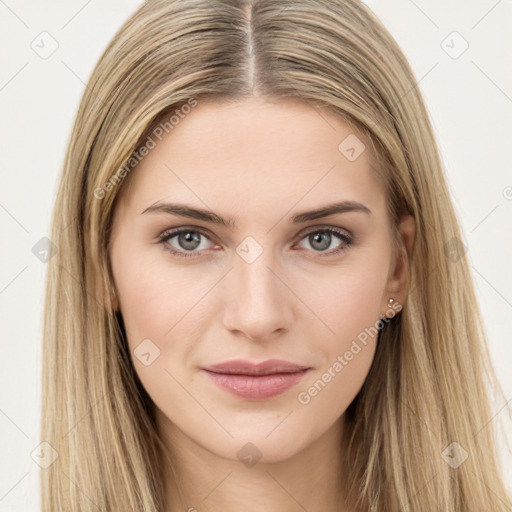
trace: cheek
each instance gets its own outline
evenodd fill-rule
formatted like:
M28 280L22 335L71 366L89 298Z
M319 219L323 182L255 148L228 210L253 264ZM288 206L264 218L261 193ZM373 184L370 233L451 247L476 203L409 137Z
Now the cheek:
M341 417L358 394L366 379L374 357L376 345L376 340L371 340L364 343L356 341L346 345L345 350L332 357L329 363L317 372L298 390L297 401L302 412L310 418L314 418L318 424L317 428L321 430L327 425L331 425Z
M300 390L304 393L298 396L298 401L304 405L315 402L314 408L319 408L332 417L342 414L355 397L366 379L375 353L382 302L388 272L387 259L381 250L364 254L352 265L347 265L334 274L330 275L324 286L325 293L320 297L316 295L315 311L319 312L318 316L329 326L331 332L316 338L316 350L323 353L322 365ZM332 411L327 410L335 404ZM379 258L372 255L378 254Z
M301 387L297 395L297 400L311 417L322 417L329 425L342 415L361 389L366 379L374 358L378 336L380 305L383 284L379 279L378 273L373 274L369 272L363 276L354 275L346 279L340 279L339 283L343 288L324 297L325 301L322 309L326 323L333 332L316 338L316 352L321 355L322 363Z
M382 297L385 289L387 275L386 258L370 258L364 258L352 265L348 265L326 276L323 288L324 292L320 295L316 293L314 299L314 309L330 328L333 339L338 340L329 346L335 346L337 350L343 350L346 344L365 329L377 324L382 308Z
M193 333L197 312L201 310L198 300L205 292L195 279L185 278L182 270L165 268L159 263L144 260L143 255L129 259L119 258L114 272L120 299L120 306L126 331L128 345L134 368L142 384L157 406L164 408L171 403L180 410L190 406L190 398L177 382L183 380L175 369L184 365L192 348L189 340Z
M181 322L187 323L190 313L195 314L195 309L204 293L204 287L199 280L194 278L194 273L177 265L166 264L166 255L164 250L159 247L152 247L146 251L125 251L123 255L119 255L113 267L120 299L120 305L131 346L140 339L148 337L163 341L172 335L174 329L181 327Z
M197 344L190 340L200 340L209 318L205 309L208 303L205 295L219 277L206 276L200 277L192 268L167 263L165 251L154 247L152 251L123 251L114 262L113 268L130 354L135 370L147 392L158 405L163 407L172 398L172 403L187 408L188 396L173 377L174 376L180 381L187 361L194 360L194 352L198 350Z

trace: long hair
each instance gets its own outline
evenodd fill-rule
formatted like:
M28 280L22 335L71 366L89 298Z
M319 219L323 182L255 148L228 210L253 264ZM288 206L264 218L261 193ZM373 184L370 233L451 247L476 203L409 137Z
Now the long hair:
M150 135L158 129L169 132L189 110L206 101L237 101L253 96L300 99L313 107L327 108L367 137L377 174L386 185L388 211L395 227L401 213L413 215L416 232L410 267L409 291L400 314L381 329L374 361L362 389L347 410L348 437L343 457L351 462L344 484L360 510L376 512L459 511L472 512L510 510L510 499L501 479L490 408L490 390L500 390L492 368L459 223L453 207L426 108L411 68L394 39L368 7L357 0L154 0L143 3L117 32L99 60L84 90L68 145L52 218L51 239L57 249L49 260L45 305L41 435L59 455L53 464L41 472L43 512L115 510L146 512L163 510L162 455L163 445L156 428L153 403L138 380L128 350L122 316L114 311L110 290L114 280L108 253L113 213L120 191L127 186Z

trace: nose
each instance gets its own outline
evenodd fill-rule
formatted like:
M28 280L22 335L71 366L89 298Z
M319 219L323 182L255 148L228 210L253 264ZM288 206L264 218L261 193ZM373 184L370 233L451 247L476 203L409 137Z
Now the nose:
M221 292L225 298L223 320L225 329L239 336L244 336L254 341L263 341L272 339L290 330L292 324L300 302L286 283L287 272L272 259L269 251L265 251L254 261L249 263L238 256L234 257L233 268L225 278Z

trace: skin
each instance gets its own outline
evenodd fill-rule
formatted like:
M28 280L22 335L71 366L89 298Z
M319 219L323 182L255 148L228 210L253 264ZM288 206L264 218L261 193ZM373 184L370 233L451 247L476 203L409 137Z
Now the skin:
M366 344L307 405L299 402L298 394L314 385L364 329L374 325L388 309L389 296L402 304L406 293L409 260L414 234L412 217L402 217L400 248L394 253L384 191L369 165L369 143L357 159L350 162L337 146L355 130L335 116L294 100L272 102L258 97L232 104L200 102L137 166L116 205L110 251L117 298L116 306L123 314L134 367L156 407L159 430L175 462L185 499L179 499L171 473L165 474L169 512L188 510L229 511L339 511L342 498L339 482L343 477L343 453L341 447L344 413L364 383L374 356L377 337L369 337ZM277 397L256 401L244 400L219 389L200 369L205 366L238 358L260 362L274 357L311 367L301 382ZM141 213L156 202L178 202L210 210L237 223L231 228L159 212ZM353 210L293 226L291 216L342 200L356 200L371 209L371 215ZM196 248L178 236L159 244L158 235L178 226L206 232L210 239L196 233L202 243ZM354 243L338 254L332 252L346 243L334 235L324 245L310 236L330 226L353 235ZM257 241L263 252L250 264L236 252L248 235ZM161 351L147 367L133 352L147 338ZM240 461L236 453L249 442L256 447L262 457L250 467ZM172 255L164 246L192 254L190 259Z

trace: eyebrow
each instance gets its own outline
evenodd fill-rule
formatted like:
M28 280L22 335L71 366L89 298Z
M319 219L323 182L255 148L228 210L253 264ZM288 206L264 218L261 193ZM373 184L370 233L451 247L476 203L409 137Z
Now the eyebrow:
M188 205L177 203L165 203L157 202L144 210L141 214L152 213L165 213L171 215L191 218L231 228L235 228L235 220L231 217L225 219L211 211L204 209L192 207ZM348 200L326 205L317 209L298 213L291 218L291 222L294 224L302 223L336 214L350 212L360 212L372 216L371 210L360 202Z

